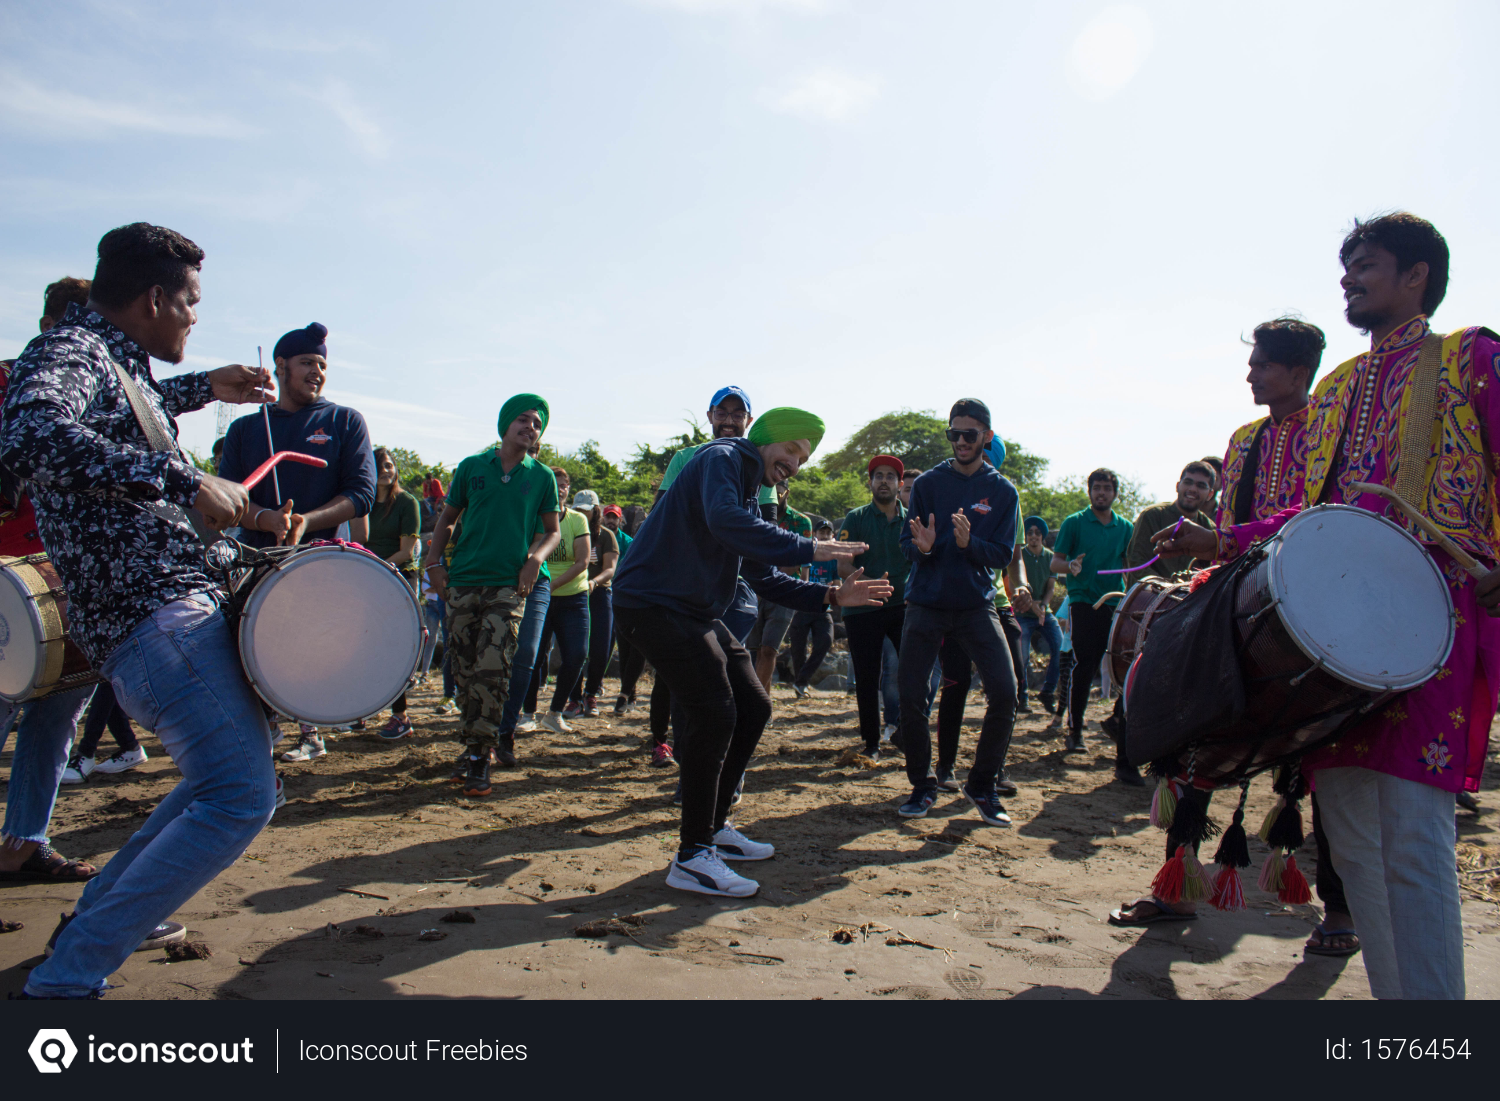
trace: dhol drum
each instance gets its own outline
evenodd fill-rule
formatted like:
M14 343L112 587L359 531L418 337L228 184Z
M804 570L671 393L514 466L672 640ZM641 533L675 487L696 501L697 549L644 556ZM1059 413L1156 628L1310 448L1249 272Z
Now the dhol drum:
M337 543L308 545L265 557L272 564L245 577L235 599L242 603L238 627L239 648L246 677L263 700L282 715L315 726L338 726L373 715L394 701L414 680L427 631L420 606L410 585L393 566L360 547Z
M1139 654L1149 633L1152 621L1159 613L1179 603L1188 593L1188 582L1176 582L1157 576L1147 576L1133 585L1117 605L1108 640L1108 655L1114 685L1124 686L1129 669Z
M39 553L18 558L0 556L0 697L13 703L95 683L99 679L80 649L67 638L67 597L59 576L48 555Z
M1300 512L1260 547L1253 549L1235 590L1232 634L1244 680L1246 711L1242 720L1182 748L1200 781L1228 784L1293 758L1344 733L1365 714L1397 694L1417 687L1439 673L1454 643L1455 614L1449 588L1437 563L1414 537L1391 521L1365 510L1343 505L1322 505ZM1126 682L1129 697L1139 661Z

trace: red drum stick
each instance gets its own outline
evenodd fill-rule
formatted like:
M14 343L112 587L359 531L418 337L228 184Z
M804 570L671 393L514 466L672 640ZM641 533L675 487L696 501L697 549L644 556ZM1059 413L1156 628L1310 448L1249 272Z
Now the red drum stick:
M321 458L292 451L281 451L274 454L247 477L242 484L248 489L252 488L260 482L283 458L313 466L322 468L328 465L327 461Z

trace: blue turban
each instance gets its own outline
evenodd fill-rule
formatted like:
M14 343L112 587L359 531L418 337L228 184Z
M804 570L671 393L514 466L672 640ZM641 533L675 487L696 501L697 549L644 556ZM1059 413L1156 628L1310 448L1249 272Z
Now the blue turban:
M1007 455L1005 443L997 432L986 449L986 455L994 469L999 470L1003 464Z
M1048 534L1049 529L1045 519L1037 515L1027 516L1024 522L1024 531L1029 532L1034 528L1040 530L1044 537Z
M273 350L273 359L282 358L290 359L302 354L316 354L327 358L327 349L325 341L329 330L321 323L313 322L304 328L288 332L279 339Z

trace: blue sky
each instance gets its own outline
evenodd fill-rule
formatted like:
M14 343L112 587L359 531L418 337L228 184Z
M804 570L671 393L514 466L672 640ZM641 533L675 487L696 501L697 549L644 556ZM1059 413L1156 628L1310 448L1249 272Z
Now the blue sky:
M594 437L614 459L677 430L727 381L746 387L758 407L798 403L821 413L833 444L871 417L902 406L943 410L962 394L987 399L1001 431L1048 458L1057 477L1109 464L1165 496L1185 460L1222 451L1230 431L1252 417L1240 340L1259 320L1294 309L1330 332L1326 369L1363 347L1341 318L1336 246L1354 216L1404 206L1434 220L1453 247L1453 282L1438 327L1500 322L1494 187L1497 86L1482 44L1500 40L1500 9L1491 4L1098 4L848 0L614 0L542 3L61 4L12 0L0 9L0 345L11 356L34 334L43 286L63 274L90 275L98 236L133 219L172 225L205 247L204 297L185 368L254 361L255 347L316 319L330 327L331 398L362 410L376 439L452 463L493 440L496 411L510 393L537 389L553 403L549 440L565 450ZM215 426L211 410L183 418L184 442L205 451Z

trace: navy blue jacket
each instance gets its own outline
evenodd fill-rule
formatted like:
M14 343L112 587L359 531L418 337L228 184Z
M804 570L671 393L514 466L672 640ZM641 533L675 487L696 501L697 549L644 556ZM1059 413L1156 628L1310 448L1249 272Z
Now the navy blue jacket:
M945 610L963 610L986 607L993 602L996 589L993 571L1009 565L1016 543L1018 491L986 461L974 475L959 474L952 459L919 476L913 485L908 516L928 523L928 515L935 516L936 537L932 551L924 556L918 550L909 525L901 533L901 548L913 566L906 583L905 602ZM968 546L960 549L955 541L952 515L962 507L972 530Z
M619 566L611 587L615 606L630 608L661 606L696 619L717 620L735 599L736 575L742 575L758 596L797 610L816 611L824 607L827 585L805 582L769 567L812 563L816 545L812 539L790 533L761 518L757 498L765 470L757 447L744 438L725 438L702 445L654 507L632 542L630 553Z
M295 512L304 513L322 507L336 496L343 495L354 504L356 517L368 514L375 500L376 475L371 444L365 423L358 411L321 399L294 413L270 405L271 434L277 451L288 450L320 457L329 463L325 469L284 459L275 469L283 499L293 499ZM241 482L269 457L263 414L258 407L255 412L235 420L228 429L218 471L220 477ZM269 474L250 493L251 500L261 508L278 509L273 477ZM274 545L275 537L269 533L245 530L241 540L257 548ZM330 528L305 533L304 540L332 539L338 529Z

